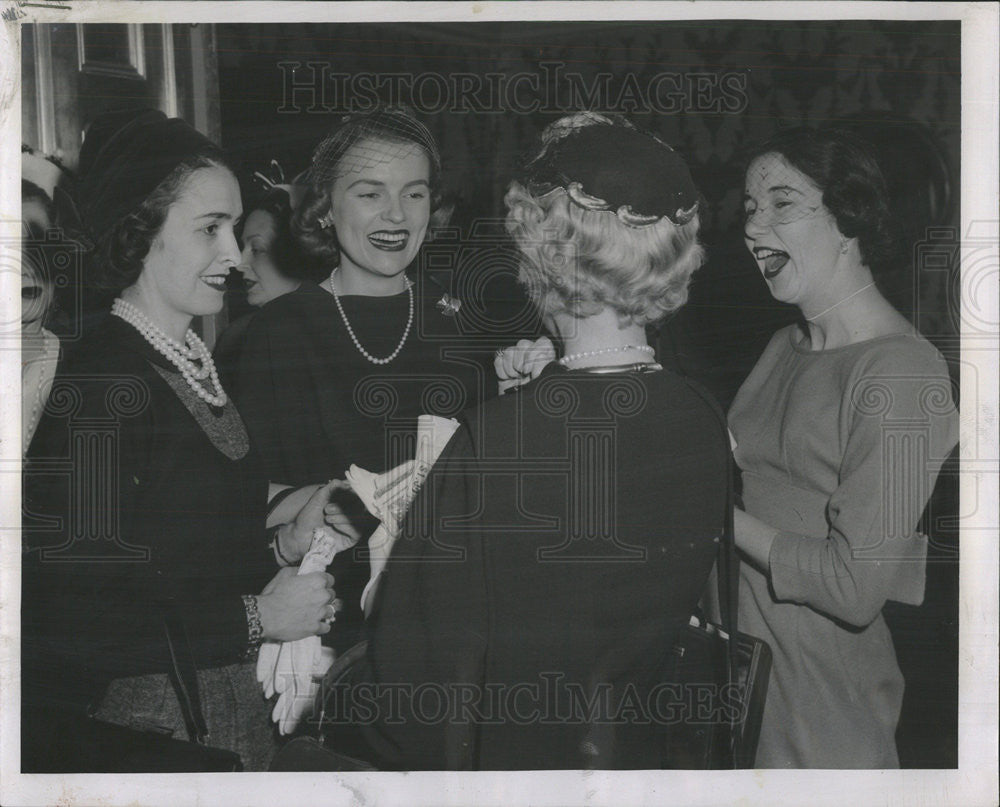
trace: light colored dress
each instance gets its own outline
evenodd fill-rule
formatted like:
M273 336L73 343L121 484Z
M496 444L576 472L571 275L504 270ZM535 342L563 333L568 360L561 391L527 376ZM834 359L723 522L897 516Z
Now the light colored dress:
M798 325L777 332L732 404L728 422L737 443L735 456L743 476L743 502L747 512L780 531L771 549L767 576L748 563L741 564L740 630L768 641L774 655L757 761L761 768L898 768L895 738L904 685L882 608L887 600L919 605L924 598L926 539L915 531L943 462L957 442L957 416L946 364L933 345L917 335L889 335L830 350L812 351L801 346Z

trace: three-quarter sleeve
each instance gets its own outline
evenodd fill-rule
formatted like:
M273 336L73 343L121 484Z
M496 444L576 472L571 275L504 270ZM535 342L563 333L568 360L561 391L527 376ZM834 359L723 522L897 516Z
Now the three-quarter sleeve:
M918 605L923 599L927 540L915 531L943 463L957 441L957 418L946 368L940 357L928 362L927 350L877 354L849 378L840 413L843 454L837 485L827 504L828 535L812 537L781 530L773 541L769 557L771 585L777 599L803 604L852 625L865 626L875 619L888 599Z

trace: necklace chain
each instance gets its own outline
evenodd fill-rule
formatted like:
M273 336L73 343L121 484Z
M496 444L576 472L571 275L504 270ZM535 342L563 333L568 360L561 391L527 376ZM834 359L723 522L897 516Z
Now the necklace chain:
M840 300L814 316L805 318L807 322L812 322L828 313L837 307L858 295L869 288L875 285L875 282L873 281Z
M637 362L637 363L618 365L598 365L579 368L579 371L585 372L591 374L618 374L627 372L632 373L651 373L663 370L663 366L656 362Z
M564 356L558 360L559 364L566 366L572 362L591 357L613 353L623 352L631 350L654 354L654 347L647 345L625 345L575 353Z
M327 281L327 285L333 296L338 311L352 342L365 359L376 365L384 365L393 361L402 349L407 339L413 323L415 307L414 300L413 283L405 277L409 299L409 310L407 323L400 341L391 354L384 358L379 358L372 355L362 346L353 329L343 308L338 294L334 286L333 278L339 267L331 273Z
M185 335L186 345L182 345L165 333L134 305L120 298L116 298L110 312L133 326L154 349L174 364L190 387L200 399L213 406L222 407L227 403L228 397L221 385L214 362L207 347L201 339L189 328ZM208 379L213 391L209 391L201 382Z

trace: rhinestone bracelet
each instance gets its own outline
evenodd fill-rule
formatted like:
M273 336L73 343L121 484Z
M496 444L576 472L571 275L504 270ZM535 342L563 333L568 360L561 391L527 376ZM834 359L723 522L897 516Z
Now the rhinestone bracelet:
M245 606L248 628L248 645L245 654L245 658L249 660L255 657L264 638L264 634L258 604L257 597L253 595L243 595L242 598Z

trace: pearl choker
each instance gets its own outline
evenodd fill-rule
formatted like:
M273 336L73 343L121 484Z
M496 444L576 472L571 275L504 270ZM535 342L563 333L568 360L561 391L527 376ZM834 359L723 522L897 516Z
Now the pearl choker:
M606 354L630 351L630 350L654 354L654 347L647 345L624 345L576 353L564 356L558 360L559 364L566 366L571 363L583 359Z
M369 354L361 344L349 322L333 283L333 278L338 269L334 269L327 281L327 285L333 296L339 314L353 343L362 356L370 362L377 365L384 365L390 363L397 356L404 346L413 323L415 307L414 300L413 284L409 279L405 278L409 295L409 311L407 323L400 341L393 352L385 358L379 358Z
M200 399L215 407L224 407L228 398L220 383L215 365L206 344L189 328L185 336L186 345L182 345L167 335L134 305L120 298L116 298L110 312L135 327L148 343L175 366ZM214 393L206 389L200 381L209 380Z

